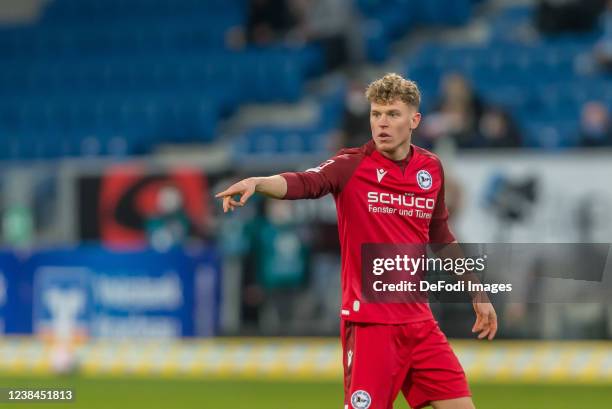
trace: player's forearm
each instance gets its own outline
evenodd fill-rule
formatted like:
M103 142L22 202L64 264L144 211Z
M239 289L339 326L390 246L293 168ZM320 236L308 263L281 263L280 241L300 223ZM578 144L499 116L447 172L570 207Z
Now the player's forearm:
M444 246L440 245L434 249L434 251L438 257L445 259L465 259L466 255L458 242L455 241ZM467 271L461 274L452 273L452 276L458 281L471 284L467 288L477 288L481 281L479 277L472 271ZM489 298L485 291L467 291L474 302L489 302Z
M255 191L264 195L277 199L282 199L286 196L287 190L287 183L284 177L277 175L267 177L257 177L251 178L255 183Z
M464 253L458 242L456 240L450 243L443 243L439 244L435 243L430 243L431 248L438 257L443 258L452 258L454 259L463 257Z

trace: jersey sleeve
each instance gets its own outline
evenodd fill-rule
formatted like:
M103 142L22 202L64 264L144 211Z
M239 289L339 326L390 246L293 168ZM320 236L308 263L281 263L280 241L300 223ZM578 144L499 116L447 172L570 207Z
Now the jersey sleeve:
M329 159L316 167L308 169L303 172L290 172L280 174L287 180L287 192L284 199L288 200L303 199L313 199L321 197L329 193L336 195L340 193L356 169L361 159L360 155L340 152L339 154Z
M448 224L448 212L445 201L445 183L444 172L440 163L440 172L442 183L437 196L436 203L429 227L429 242L432 244L448 244L456 241L456 239Z

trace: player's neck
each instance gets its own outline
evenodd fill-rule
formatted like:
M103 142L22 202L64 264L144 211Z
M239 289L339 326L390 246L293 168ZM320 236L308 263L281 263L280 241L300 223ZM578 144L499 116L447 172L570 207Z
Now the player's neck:
M409 158L407 157L412 153L411 146L409 140L408 142L399 146L393 151L379 151L382 155L393 161L402 161Z

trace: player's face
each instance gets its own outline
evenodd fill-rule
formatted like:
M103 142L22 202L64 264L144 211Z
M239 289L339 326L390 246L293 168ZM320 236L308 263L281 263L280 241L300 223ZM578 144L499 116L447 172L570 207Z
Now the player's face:
M412 132L419 124L421 117L416 108L407 104L400 100L397 100L389 104L379 104L375 102L371 102L370 120L372 136L378 150L386 153L391 154L400 150L402 154L407 154L410 146L411 136Z

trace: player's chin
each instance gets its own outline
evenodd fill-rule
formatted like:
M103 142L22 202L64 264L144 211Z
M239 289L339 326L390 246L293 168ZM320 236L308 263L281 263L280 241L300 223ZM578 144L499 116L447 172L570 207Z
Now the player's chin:
M378 150L385 152L392 152L396 149L397 149L398 144L393 141L388 139L379 139L374 141Z

